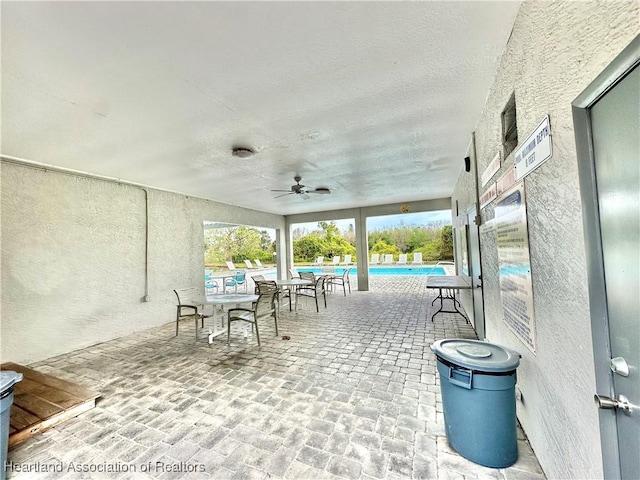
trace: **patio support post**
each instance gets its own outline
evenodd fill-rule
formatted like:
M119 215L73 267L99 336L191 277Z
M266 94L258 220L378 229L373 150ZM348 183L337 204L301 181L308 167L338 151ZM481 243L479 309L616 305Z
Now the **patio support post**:
M282 236L282 242L280 250L278 253L278 256L282 255L284 262L282 276L278 278L288 278L289 269L294 268L293 243L292 234L291 230L291 226L292 222L288 217L285 217L285 229Z
M276 229L276 259L275 257L276 274L277 278L287 278L287 266L290 261L289 256L286 254L289 250L289 229L288 225L285 225L284 229Z
M367 219L361 208L357 210L357 214L355 220L356 226L355 230L356 234L356 247L358 291L369 291L368 260L368 250L367 227Z

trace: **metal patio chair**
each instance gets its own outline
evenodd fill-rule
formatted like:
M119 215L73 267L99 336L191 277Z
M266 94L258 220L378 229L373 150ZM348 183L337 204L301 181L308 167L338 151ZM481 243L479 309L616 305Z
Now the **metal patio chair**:
M330 277L328 279L330 285L333 286L338 285L342 285L344 294L346 297L346 292L347 286L350 294L351 294L349 275L351 268L346 268L342 275Z
M201 320L201 328L204 328L204 319L215 316L212 309L210 313L205 311L203 307L190 304L193 299L201 297L201 293L197 287L187 287L189 288L175 289L174 292L177 298L176 323L176 337L178 334L179 321L190 317L194 319L196 341L198 337L198 320Z
M258 326L259 322L266 319L273 318L275 323L277 336L277 312L275 306L276 291L270 291L267 293L260 294L257 301L253 304L252 308L233 308L228 310L227 323L227 345L230 346L231 324L238 321L249 323L252 325L252 330L255 329L257 344L261 346Z
M296 290L297 295L309 297L314 298L317 312L319 313L318 298L321 294L324 299L324 304L325 308L327 307L326 298L326 276L320 276L316 278L314 277L313 284L309 285L300 285ZM306 273L311 273L309 272L300 272L301 277L299 278L304 279L303 274Z

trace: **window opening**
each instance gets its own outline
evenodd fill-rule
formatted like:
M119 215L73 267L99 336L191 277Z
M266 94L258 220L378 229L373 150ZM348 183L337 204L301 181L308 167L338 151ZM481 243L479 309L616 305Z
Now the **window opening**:
M204 260L205 286L208 293L222 293L228 285L233 284L233 280L215 278L232 271L250 274L259 273L264 276L269 275L275 279L276 273L276 230L269 228L204 221Z
M504 158L506 158L515 148L518 144L517 122L516 115L516 106L515 93L512 94L501 115L502 121L502 140L504 151Z

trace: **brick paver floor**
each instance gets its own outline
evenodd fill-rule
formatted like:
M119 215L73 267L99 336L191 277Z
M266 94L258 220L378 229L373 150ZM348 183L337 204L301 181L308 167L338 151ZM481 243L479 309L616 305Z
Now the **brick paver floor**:
M433 341L443 338L475 338L474 332L459 315L441 314L432 322L431 292L426 291L422 277L376 277L370 292L334 293L328 297L328 308L315 312L315 305L305 302L296 314L282 308L277 338L272 325L261 325L261 348L251 334L245 340L241 326L235 327L230 348L222 336L209 345L205 339L195 344L192 321L185 319L176 338L173 323L36 363L30 366L102 392L96 408L38 436L8 453L14 466L8 478L125 478L322 479L326 478L371 479L541 479L545 478L524 435L519 431L519 461L508 469L488 469L464 459L447 446L435 358L429 347Z

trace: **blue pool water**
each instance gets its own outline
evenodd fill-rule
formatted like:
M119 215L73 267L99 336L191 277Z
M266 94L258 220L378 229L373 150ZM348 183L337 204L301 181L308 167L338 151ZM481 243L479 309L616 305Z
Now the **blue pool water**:
M372 275L445 275L446 273L444 267L434 266L407 266L403 267L393 266L373 266L369 268L369 274ZM301 267L297 268L298 272L306 272L321 273L321 268L317 267ZM343 273L346 267L335 267L335 273L339 275ZM352 266L350 274L357 274L357 268Z

